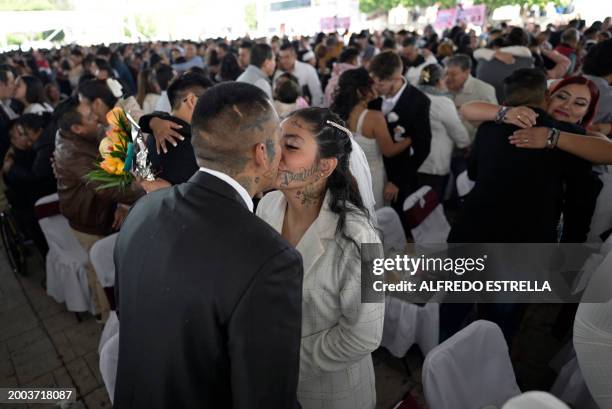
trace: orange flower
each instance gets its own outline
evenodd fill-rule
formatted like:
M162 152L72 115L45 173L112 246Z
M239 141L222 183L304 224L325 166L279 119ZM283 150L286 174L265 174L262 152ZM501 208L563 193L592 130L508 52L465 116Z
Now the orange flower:
M110 156L106 156L102 162L100 163L100 167L105 171L110 174L121 175L125 173L123 169L125 163L121 159Z
M115 128L119 128L120 124L120 122L127 123L127 119L123 110L121 107L116 107L107 113L106 117L107 121L111 126Z

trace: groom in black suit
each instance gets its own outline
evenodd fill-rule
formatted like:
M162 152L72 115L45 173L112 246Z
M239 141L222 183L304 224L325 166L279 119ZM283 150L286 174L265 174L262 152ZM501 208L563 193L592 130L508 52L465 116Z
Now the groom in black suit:
M370 74L374 81L374 87L381 97L371 102L369 108L379 110L385 115L390 135L397 142L402 138L412 138L412 147L391 158L384 158L384 162L388 180L384 190L385 200L391 200L392 207L402 215L403 200L417 189L417 171L429 154L431 145L430 106L430 100L424 93L409 84L402 75L403 67L402 61L398 54L392 51L385 51L374 57L369 66Z
M269 226L252 213L252 195L271 187L275 180L281 153L279 141L279 119L266 94L257 87L244 83L229 82L212 87L199 99L192 117L192 141L199 169L188 182L148 194L133 207L122 228L115 248L116 286L119 319L121 324L119 356L114 408L199 408L292 408L296 404L301 328L302 263L300 255Z

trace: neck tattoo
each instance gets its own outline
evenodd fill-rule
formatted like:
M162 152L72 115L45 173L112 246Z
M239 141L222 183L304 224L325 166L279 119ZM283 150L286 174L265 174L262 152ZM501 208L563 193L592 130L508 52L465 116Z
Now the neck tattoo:
M320 202L322 197L321 193L315 190L313 186L308 186L303 189L296 192L296 198L300 200L300 204L305 207L310 207L317 206Z

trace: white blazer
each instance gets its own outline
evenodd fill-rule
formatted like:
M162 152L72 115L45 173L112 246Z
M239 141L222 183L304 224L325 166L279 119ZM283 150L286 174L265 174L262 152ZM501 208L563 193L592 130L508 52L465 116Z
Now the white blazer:
M375 382L371 353L380 345L384 319L384 303L361 303L361 275L360 250L355 244L335 234L338 216L329 209L330 195L328 191L318 217L296 246L303 259L304 267L302 313L302 334L298 391L298 400L304 409L374 409L376 401ZM287 203L280 190L268 194L260 201L256 214L281 233ZM380 243L379 237L363 216L352 214L347 215L346 232L358 243Z

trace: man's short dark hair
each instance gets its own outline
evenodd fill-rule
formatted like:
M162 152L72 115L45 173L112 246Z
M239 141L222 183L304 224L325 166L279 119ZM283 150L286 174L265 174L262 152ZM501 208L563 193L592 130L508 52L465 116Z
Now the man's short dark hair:
M290 50L296 53L296 50L292 43L288 42L284 42L280 47L280 51L285 51Z
M273 58L273 54L272 50L270 46L266 44L256 44L251 48L250 59L250 64L260 68L262 67L266 60Z
M392 51L385 51L376 55L372 60L369 67L370 73L382 80L388 79L399 69L401 70L403 66L402 60L396 52Z
M73 96L65 99L57 105L53 112L53 116L60 130L67 132L71 132L71 127L74 125L78 125L82 123L82 118L77 109L79 105L79 101L77 97Z
M109 47L105 46L102 46L97 49L96 55L110 56L111 55L111 51Z
M416 46L416 38L412 36L405 38L402 43L402 47Z
M241 42L239 48L249 49L250 51L253 47L253 43L252 42L248 40L245 40Z
M193 92L195 94L201 94L213 85L212 81L205 76L192 72L186 72L172 81L168 87L167 92L168 98L172 109L176 109L189 92Z
M383 41L382 46L382 48L385 49L389 49L394 50L396 47L396 43L394 39L392 38L387 38Z
M528 46L528 37L526 32L522 28L518 27L514 27L506 37L506 46Z
M339 57L339 63L348 63L357 59L360 53L360 51L355 47L346 47L341 53Z
M472 61L471 57L466 54L460 54L456 54L452 56L446 61L446 67L455 66L459 67L463 71L471 71L472 65Z
M192 143L198 165L207 167L233 175L242 172L250 159L248 152L256 143L265 143L269 145L267 140L260 140L265 124L274 118L275 112L266 93L259 88L250 84L238 82L225 82L208 89L199 100L195 108L192 118Z
M83 82L79 84L78 89L78 93L82 95L90 101L93 102L98 98L106 104L108 108L112 109L118 101L118 98L114 96L111 90L107 85L106 81L102 80L95 79L91 79Z
M612 74L612 39L609 39L594 45L589 51L585 57L582 70L585 74L600 77L604 77Z
M504 79L504 91L506 98L505 103L510 106L529 105L538 105L545 99L547 90L547 78L545 73L542 69L536 68L523 68L515 71L509 76Z
M0 81L7 83L8 79L8 72L12 73L14 78L16 78L15 72L13 68L7 64L4 64L0 65Z

